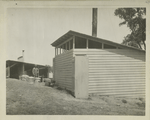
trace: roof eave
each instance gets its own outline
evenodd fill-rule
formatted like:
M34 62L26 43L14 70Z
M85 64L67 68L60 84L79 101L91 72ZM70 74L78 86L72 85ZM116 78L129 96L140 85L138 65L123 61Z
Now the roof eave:
M71 31L69 31L65 34L63 35L50 45L54 46L52 47L56 47L58 42L60 42L61 39L63 39L63 37L67 35L76 36L83 37L88 39L89 37L91 40L95 40L101 42L105 44L115 45L122 48L127 48L136 50L140 51L145 52L145 50L140 49L129 46L128 46L121 44L117 43L107 40L106 40L99 38L84 34L80 33L70 30Z

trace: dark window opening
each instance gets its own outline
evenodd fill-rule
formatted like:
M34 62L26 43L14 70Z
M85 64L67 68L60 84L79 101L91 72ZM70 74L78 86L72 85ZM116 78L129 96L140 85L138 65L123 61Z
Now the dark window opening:
M75 37L75 48L86 48L86 39L78 37Z
M94 41L88 40L88 48L91 49L91 48L102 49L102 43Z
M70 49L73 49L73 38L70 42Z
M112 46L107 44L104 44L104 49L116 49L116 46Z
M67 47L67 50L69 50L69 42L66 43Z
M65 49L65 45L66 44L62 45L62 49Z

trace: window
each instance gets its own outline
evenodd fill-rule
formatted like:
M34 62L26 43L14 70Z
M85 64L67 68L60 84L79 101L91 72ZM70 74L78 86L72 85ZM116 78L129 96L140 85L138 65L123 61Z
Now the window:
M66 43L67 47L66 49L69 50L69 42Z
M75 37L75 48L86 48L86 39L78 37Z
M98 49L102 49L102 43L90 40L88 42L88 47L89 49L93 48Z
M62 49L65 49L65 44L63 44L62 47Z
M71 39L70 42L70 49L73 49L73 39Z
M104 44L104 49L116 49L116 46L112 46L107 44Z

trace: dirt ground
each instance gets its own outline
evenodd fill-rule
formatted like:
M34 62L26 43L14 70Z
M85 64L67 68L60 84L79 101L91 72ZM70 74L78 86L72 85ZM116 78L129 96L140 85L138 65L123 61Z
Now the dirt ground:
M59 89L56 87L49 87L44 85L44 83L30 84L29 83L29 82L17 80L18 79L7 79L6 82L6 114L9 115L126 115L141 116L145 115L145 100L141 98L130 99L128 98L116 98L112 96L91 96L87 99L77 99L67 92L67 91Z

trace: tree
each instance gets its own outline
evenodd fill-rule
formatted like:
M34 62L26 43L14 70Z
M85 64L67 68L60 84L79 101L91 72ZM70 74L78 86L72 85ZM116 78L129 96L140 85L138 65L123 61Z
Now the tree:
M47 68L49 73L52 72L53 72L53 67L49 65L46 65Z
M115 10L114 14L120 18L124 20L124 21L119 24L120 26L123 25L127 25L127 27L131 30L131 34L129 34L125 37L124 38L122 44L124 44L130 46L136 47L142 49L142 46L144 46L145 51L146 49L146 43L145 45L146 37L146 17L145 19L146 13L146 8L119 8Z

